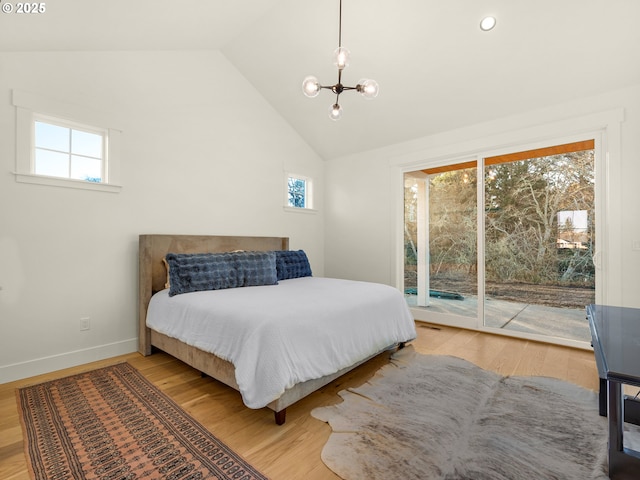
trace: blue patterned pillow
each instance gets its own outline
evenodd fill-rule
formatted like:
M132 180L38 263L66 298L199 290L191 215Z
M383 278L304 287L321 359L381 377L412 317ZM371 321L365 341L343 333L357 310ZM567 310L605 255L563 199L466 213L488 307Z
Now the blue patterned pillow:
M313 276L308 259L305 252L303 250L293 251L285 250L287 251L275 251L276 258L277 280L283 280L309 276Z
M276 254L272 251L262 252L252 251L246 252L237 252L233 254L235 259L238 271L242 273L242 286L250 286L273 285L278 283L276 268Z
M166 258L169 269L169 296L198 291L231 288L242 286L243 278L232 253L213 253L181 254L167 253Z

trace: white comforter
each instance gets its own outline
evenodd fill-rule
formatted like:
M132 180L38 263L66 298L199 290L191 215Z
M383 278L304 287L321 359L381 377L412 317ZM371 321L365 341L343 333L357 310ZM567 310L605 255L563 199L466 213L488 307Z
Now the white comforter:
M183 294L169 297L166 289L152 296L147 315L147 326L159 332L216 355L232 363L235 367L237 383L245 404L251 408L262 408L283 394L285 390L298 383L337 372L397 342L405 342L416 338L415 324L402 294L395 288L381 284L315 277L306 277L280 281L278 285L249 287Z

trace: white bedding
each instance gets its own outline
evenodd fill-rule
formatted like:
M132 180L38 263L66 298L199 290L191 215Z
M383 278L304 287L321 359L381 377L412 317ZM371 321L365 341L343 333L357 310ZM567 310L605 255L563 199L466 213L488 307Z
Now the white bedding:
M415 325L402 294L397 289L382 284L316 277L305 277L281 281L276 285L238 288L182 294L169 297L167 289L157 293L152 298L148 308L147 325L154 330L216 355L235 365L236 379L245 405L251 408L262 408L282 395L285 390L298 383L335 373L395 343L410 341L416 337Z

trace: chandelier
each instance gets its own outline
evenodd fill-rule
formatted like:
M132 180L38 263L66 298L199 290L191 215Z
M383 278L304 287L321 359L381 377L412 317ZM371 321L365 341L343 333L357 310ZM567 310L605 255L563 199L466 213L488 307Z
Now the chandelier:
M371 99L377 97L379 90L379 86L375 80L367 79L361 79L355 87L346 86L342 84L342 72L349 64L349 58L350 54L349 50L343 47L341 42L342 34L342 0L340 0L339 7L339 32L338 47L334 53L334 64L338 69L338 79L337 83L331 86L321 85L316 77L312 76L307 76L304 80L302 86L304 94L308 97L312 98L318 95L322 89L331 90L336 96L335 103L329 107L329 117L335 121L339 120L342 116L343 110L339 102L339 95L345 91L354 90L360 93L366 98Z

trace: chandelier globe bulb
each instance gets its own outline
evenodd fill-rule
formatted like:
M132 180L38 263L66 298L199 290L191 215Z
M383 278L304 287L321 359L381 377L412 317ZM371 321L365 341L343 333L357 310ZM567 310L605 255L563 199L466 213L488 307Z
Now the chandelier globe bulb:
M304 95L310 98L316 97L320 92L321 88L317 78L313 76L307 76L303 81L302 88Z
M343 111L342 107L337 103L332 105L331 105L329 109L329 117L334 121L338 121L342 117Z
M347 48L343 47L338 47L334 52L334 65L340 70L342 70L350 65L350 52Z
M361 79L358 83L356 90L360 93L367 99L372 99L378 96L379 91L379 87L378 83L374 80L370 79Z

